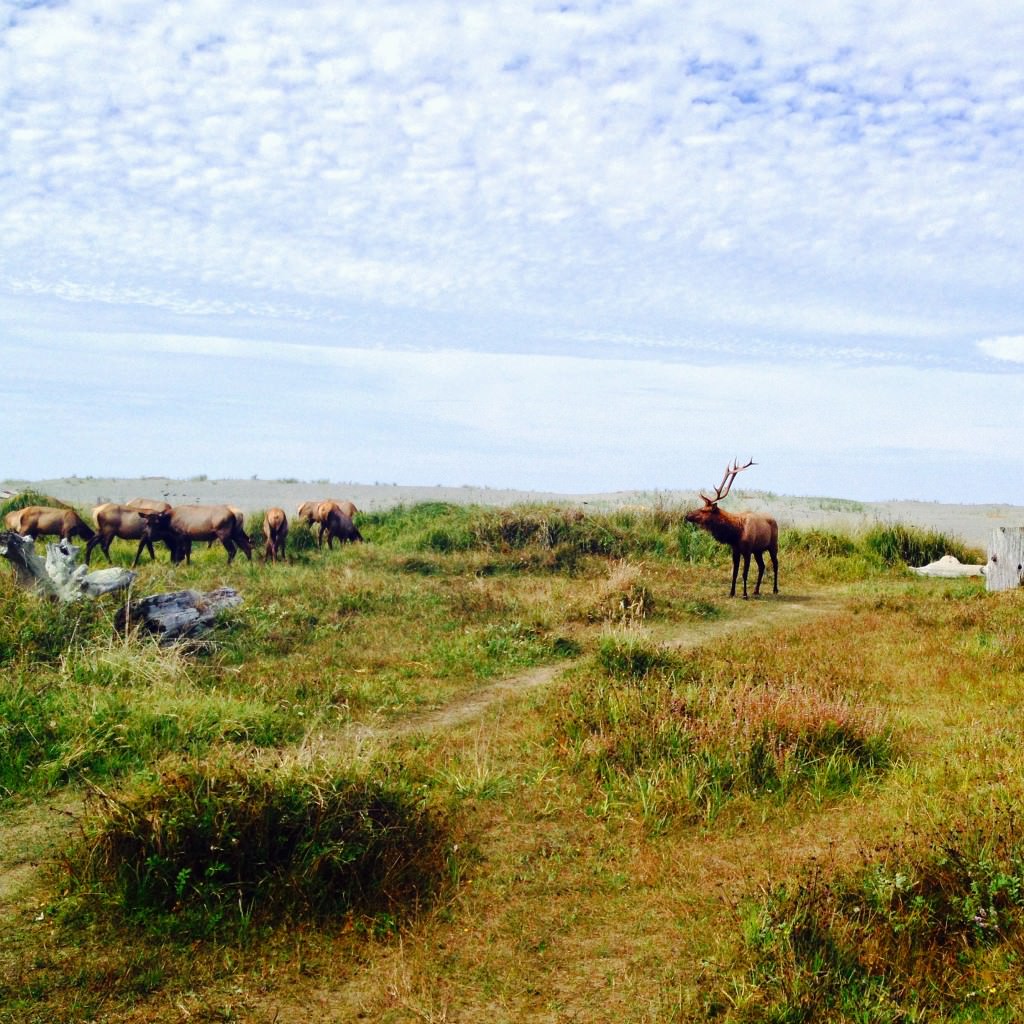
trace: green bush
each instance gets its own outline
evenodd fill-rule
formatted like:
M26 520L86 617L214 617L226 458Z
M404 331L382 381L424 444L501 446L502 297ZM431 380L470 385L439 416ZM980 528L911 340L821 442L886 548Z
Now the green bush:
M291 766L263 769L241 760L188 761L164 769L160 776L116 797L93 791L80 839L66 851L66 863L73 888L105 891L123 910L178 914L199 930L224 922L329 916L353 912L404 916L428 901L441 882L449 846L449 820L426 803L425 791L385 764L360 773L345 774Z

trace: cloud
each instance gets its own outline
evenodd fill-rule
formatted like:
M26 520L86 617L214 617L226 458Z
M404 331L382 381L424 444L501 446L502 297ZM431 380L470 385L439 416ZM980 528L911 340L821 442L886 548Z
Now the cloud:
M1004 361L1024 363L1024 334L1014 336L1004 336L982 340L977 343L979 350L991 358Z
M588 429L630 468L626 424L643 424L652 475L683 424L693 445L703 426L690 411L713 408L741 450L752 431L792 454L798 437L819 437L821 423L841 422L848 433L826 436L844 452L877 451L893 436L918 456L927 442L974 459L979 439L1000 448L999 433L979 424L966 441L945 425L937 401L906 397L894 381L956 401L953 379L978 396L1020 359L1020 296L1024 280L1024 207L1019 200L1024 24L1013 9L968 3L916 6L899 2L745 5L657 0L459 4L446 0L365 5L73 0L12 11L0 47L4 70L0 282L0 347L31 343L74 363L78 343L135 368L135 382L196 361L217 364L330 409L333 397L307 371L314 366L376 427L363 443L407 444L346 381L346 373L401 412L418 409L413 431L433 444L472 445L470 419L515 472L529 472L527 450L550 462L543 437L567 437L558 415L576 408L579 430L565 445L583 452ZM702 387L759 404L774 397L779 413L763 421L702 398ZM211 417L223 378L204 384ZM857 388L886 405L866 416Z

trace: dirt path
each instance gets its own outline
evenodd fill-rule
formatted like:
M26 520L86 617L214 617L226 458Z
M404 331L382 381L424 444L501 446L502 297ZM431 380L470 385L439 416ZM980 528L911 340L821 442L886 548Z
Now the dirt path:
M549 683L568 668L571 662L560 662L539 667L501 679L439 707L415 713L378 725L358 724L347 727L332 736L305 745L308 751L328 760L339 747L452 729L481 718L495 705L508 698L520 696ZM647 635L655 642L676 650L691 649L732 633L759 628L781 629L823 615L838 612L845 605L841 591L824 590L813 594L776 597L736 604L734 616L729 619L645 628Z
M379 725L355 724L330 735L305 740L300 748L300 756L330 760L348 753L355 747L456 728L483 717L488 711L506 699L520 696L550 683L568 667L568 662L542 666L499 680L437 708L412 714ZM60 804L30 805L7 814L0 826L0 915L11 911L17 903L23 903L40 883L38 866L49 858L71 829L81 811L81 801L67 793ZM784 595L760 600L731 604L729 619L649 628L645 630L652 640L675 649L690 649L735 632L762 628L779 629L841 610L844 603L842 592L831 589L803 595Z

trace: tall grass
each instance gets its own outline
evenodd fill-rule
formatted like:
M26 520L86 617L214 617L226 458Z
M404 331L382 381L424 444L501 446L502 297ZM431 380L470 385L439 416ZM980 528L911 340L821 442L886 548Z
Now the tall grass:
M839 793L864 778L885 770L894 758L893 734L880 711L795 681L777 687L741 675L734 679L706 676L699 667L633 634L604 637L590 668L579 671L553 707L553 738L575 771L595 778L604 791L606 803L637 807L637 798L643 797L642 815L662 826L670 819L712 821L729 798L742 794L782 799L805 788L819 796Z
M874 526L868 530L862 539L863 547L887 565L924 566L948 554L965 563L984 563L986 559L984 553L939 531L921 529L900 524Z
M104 893L125 911L176 915L201 932L225 923L234 927L255 920L333 916L354 912L405 917L429 902L444 876L451 839L448 815L427 802L427 791L399 769L381 762L361 771L336 771L290 763L262 769L241 758L185 761L165 766L158 776L115 795L93 787L80 837L65 852L66 871L75 892Z

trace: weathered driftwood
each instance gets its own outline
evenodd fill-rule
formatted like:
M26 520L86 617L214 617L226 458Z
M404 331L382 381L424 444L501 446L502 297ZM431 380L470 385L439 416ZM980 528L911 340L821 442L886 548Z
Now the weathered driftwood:
M117 627L122 630L138 625L160 635L161 641L167 641L194 636L210 628L223 610L235 607L242 603L242 597L237 591L226 587L203 593L192 590L156 594L128 604L119 613L116 620Z
M135 572L119 568L112 568L90 572L85 565L76 565L80 548L66 540L47 545L45 560L37 556L33 539L10 531L0 532L0 554L13 565L19 584L36 589L46 595L66 602L70 602L127 589L137 576Z
M10 532L2 532L0 536L0 554L13 565L19 585L34 589L48 597L68 602L128 589L138 574L118 567L89 572L85 565L76 565L80 548L64 540L57 544L48 544L45 561L36 554L33 539ZM242 603L242 595L230 588L220 588L207 593L188 590L151 595L134 602L128 600L116 616L115 625L120 630L140 626L160 635L161 641L194 636L210 628L222 611Z
M932 577L951 578L985 575L986 571L985 565L962 563L952 555L944 555L938 560L921 567L911 567L912 571L920 575Z
M986 572L986 589L990 591L1000 591L1012 589L1024 585L1024 527L999 527L993 531L990 539Z

